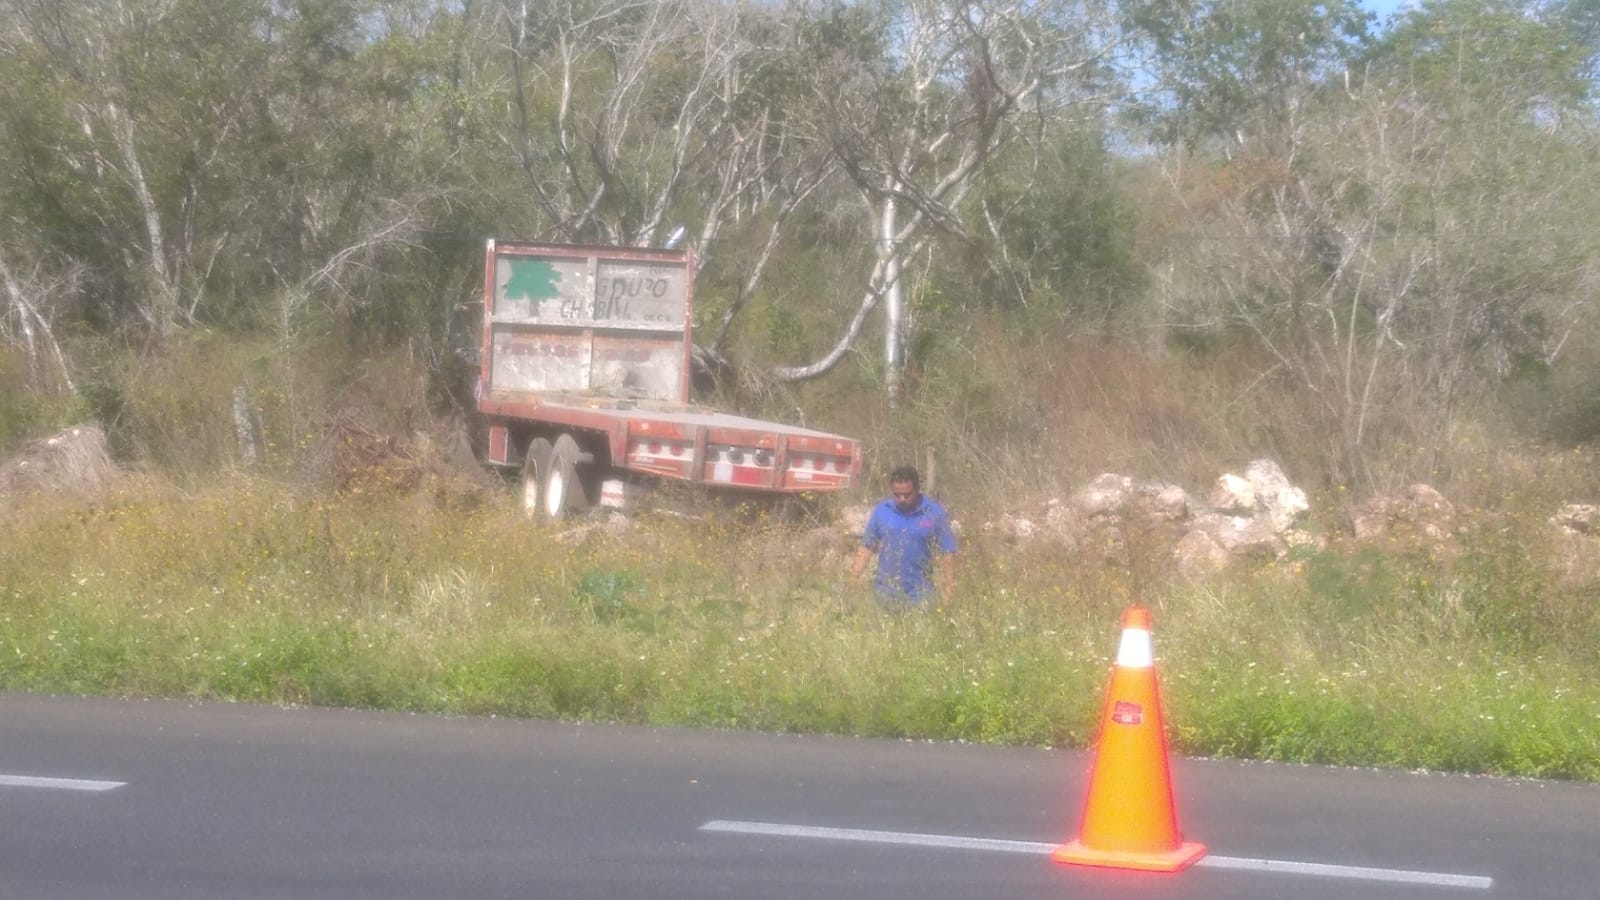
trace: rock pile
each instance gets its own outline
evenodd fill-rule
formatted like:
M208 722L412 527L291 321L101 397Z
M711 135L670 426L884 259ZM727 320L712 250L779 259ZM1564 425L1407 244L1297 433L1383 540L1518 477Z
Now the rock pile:
M1106 550L1124 546L1131 535L1168 540L1178 571L1196 579L1218 571L1232 559L1243 556L1279 557L1292 545L1311 538L1295 530L1298 522L1309 507L1305 492L1291 483L1274 460L1262 459L1251 462L1242 474L1223 473L1203 501L1176 484L1140 480L1119 473L1100 474L1064 500L1050 499L1040 516L1009 514L981 526L984 533L1020 542L1047 541L1077 550Z
M1565 576L1575 580L1588 580L1600 575L1600 505L1584 503L1569 503L1562 506L1549 520L1554 530L1553 540L1555 555Z

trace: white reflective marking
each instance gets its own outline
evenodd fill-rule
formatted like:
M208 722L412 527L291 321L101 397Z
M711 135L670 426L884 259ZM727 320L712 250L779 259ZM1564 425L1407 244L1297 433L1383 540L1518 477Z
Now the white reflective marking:
M819 839L1041 855L1051 854L1060 844L928 834L739 821L713 820L701 826L702 831ZM1262 859L1238 858L1209 855L1193 864L1197 867L1241 870L1485 890L1492 887L1493 881L1490 877Z
M782 837L817 838L859 842L981 850L1029 854L1050 853L1055 845L1007 840L841 828L800 826L768 823L714 820L701 826L701 830L708 831L766 835Z
M1118 667L1131 668L1153 668L1153 648L1150 630L1135 628L1126 628L1122 630L1117 661Z
M73 779L0 774L0 787L26 787L50 789L99 792L112 790L124 786L124 782Z
M1302 862L1208 856L1195 864L1218 868L1285 873L1338 878L1357 879L1489 890L1493 882L1489 877L1323 864Z

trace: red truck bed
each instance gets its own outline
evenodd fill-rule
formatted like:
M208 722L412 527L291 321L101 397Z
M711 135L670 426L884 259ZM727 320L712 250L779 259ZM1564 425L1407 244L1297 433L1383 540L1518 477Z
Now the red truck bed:
M859 448L855 440L824 432L703 409L648 409L623 401L604 399L550 398L534 395L489 393L480 400L480 410L492 416L605 434L611 467L671 479L788 493L849 488L859 474Z

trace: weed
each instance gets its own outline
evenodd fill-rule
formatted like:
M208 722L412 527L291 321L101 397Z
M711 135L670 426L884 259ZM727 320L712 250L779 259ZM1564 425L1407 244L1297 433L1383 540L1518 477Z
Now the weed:
M1143 562L1095 565L1071 554L1019 551L969 537L956 592L937 608L890 616L841 576L846 556L778 522L756 526L740 515L641 524L620 535L565 544L502 504L424 513L406 496L307 495L266 480L229 478L172 489L147 480L88 506L38 500L0 519L0 689L211 698L1086 747L1093 739L1121 609L1134 601L1152 606L1173 744L1183 752L1315 762L1440 768L1599 779L1595 738L1583 724L1600 711L1594 585L1559 578L1517 528L1479 532L1443 558L1406 546L1381 550L1334 547L1230 571L1204 587L1162 580Z

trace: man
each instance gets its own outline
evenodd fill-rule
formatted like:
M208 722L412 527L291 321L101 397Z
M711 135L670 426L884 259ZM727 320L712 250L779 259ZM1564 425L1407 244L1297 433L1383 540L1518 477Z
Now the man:
M862 545L854 560L852 571L857 577L862 573L868 560L876 553L878 560L874 587L880 602L918 604L934 599L941 589L948 591L952 582L952 556L958 547L947 513L937 502L921 495L919 474L914 467L902 466L890 473L891 496L874 507L862 535ZM936 566L939 585L932 578Z

